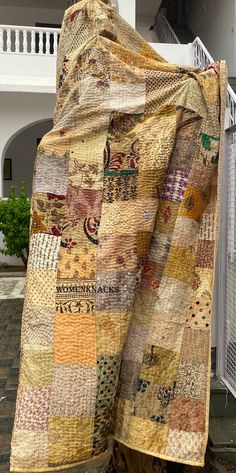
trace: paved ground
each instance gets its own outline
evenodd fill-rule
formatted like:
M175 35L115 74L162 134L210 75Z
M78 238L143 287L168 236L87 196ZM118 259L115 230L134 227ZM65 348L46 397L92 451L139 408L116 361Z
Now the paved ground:
M4 300L20 298L24 298L24 296L25 278L23 277L15 278L17 277L8 277L4 278L0 278L0 300Z
M19 364L20 332L22 310L23 304L23 298L19 299L0 300L0 473L8 473L9 471L8 460L9 462L11 432L12 430L15 408L16 391L18 382Z

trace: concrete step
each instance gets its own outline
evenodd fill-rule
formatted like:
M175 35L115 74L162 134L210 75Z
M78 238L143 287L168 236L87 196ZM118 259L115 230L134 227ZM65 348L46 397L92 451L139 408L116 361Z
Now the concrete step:
M222 381L214 377L211 381L211 394L210 413L210 417L214 417L216 418L220 417L227 418L232 417L236 417L236 400L229 390Z
M236 400L222 381L214 377L211 381L211 395L210 410L209 433L209 449L214 459L219 459L224 463L219 463L219 468L215 468L215 472L228 471L236 472ZM225 461L234 466L229 470L225 470Z
M209 447L208 449L210 454L212 458L211 464L212 468L212 473L236 473L236 449L225 448L217 449Z
M209 433L210 432L209 436L210 446L211 446L217 449L223 449L221 448L232 449L236 450L236 417L210 417Z

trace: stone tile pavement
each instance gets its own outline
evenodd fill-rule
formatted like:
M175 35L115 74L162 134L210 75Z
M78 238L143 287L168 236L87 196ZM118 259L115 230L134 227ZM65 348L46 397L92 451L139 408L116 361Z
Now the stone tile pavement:
M23 298L4 299L0 300L0 473L9 473L9 466L10 444L15 408L16 393L18 380L19 366L20 340L21 316L22 316ZM2 287L0 283L0 292Z
M5 299L7 299L24 298L25 278L23 277L15 278L17 277L1 277L0 280L0 300Z

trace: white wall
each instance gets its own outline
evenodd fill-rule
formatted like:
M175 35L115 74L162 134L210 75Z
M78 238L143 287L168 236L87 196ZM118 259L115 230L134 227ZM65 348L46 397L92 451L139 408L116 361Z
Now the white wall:
M0 5L0 24L5 24L31 26L35 26L36 22L44 23L61 24L64 14L64 10L60 9L39 8L15 7L17 6L12 7L4 6ZM65 4L66 7L66 1Z
M119 13L131 26L135 28L136 20L136 0L118 0L119 9Z
M28 127L17 135L10 144L5 154L5 158L12 160L12 180L4 180L4 197L8 196L12 184L17 184L17 194L20 189L22 181L26 179L27 183L28 195L31 196L32 192L32 180L34 163L36 155L37 138L42 138L52 127L52 120L48 120Z
M226 59L230 77L231 76L236 76L236 4L235 0L188 0L187 3L188 11L188 15L187 17L189 26L195 35L200 37L212 56L215 60L222 59Z
M0 121L1 125L0 140L0 158L1 162L0 173L0 196L3 195L2 184L2 179L3 159L11 141L20 131L32 124L35 123L50 119L53 115L55 104L55 94L13 93L0 92Z
M191 43L187 44L179 44L157 43L150 43L151 45L157 52L159 54L170 63L175 64L179 66L191 66L192 64L193 53L192 49L192 45Z
M50 55L28 54L4 53L0 55L1 59L0 84L0 92L30 92L56 94L56 56Z

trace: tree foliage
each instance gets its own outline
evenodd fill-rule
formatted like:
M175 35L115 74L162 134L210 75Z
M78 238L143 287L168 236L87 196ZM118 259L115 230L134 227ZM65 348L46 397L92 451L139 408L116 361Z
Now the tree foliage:
M25 267L27 267L29 244L30 207L31 202L27 194L27 186L25 181L23 180L19 196L16 195L16 185L11 186L11 190L8 199L0 198L0 230L4 235L3 241L5 245L5 249L0 249L0 252L5 255L21 257L24 263Z

